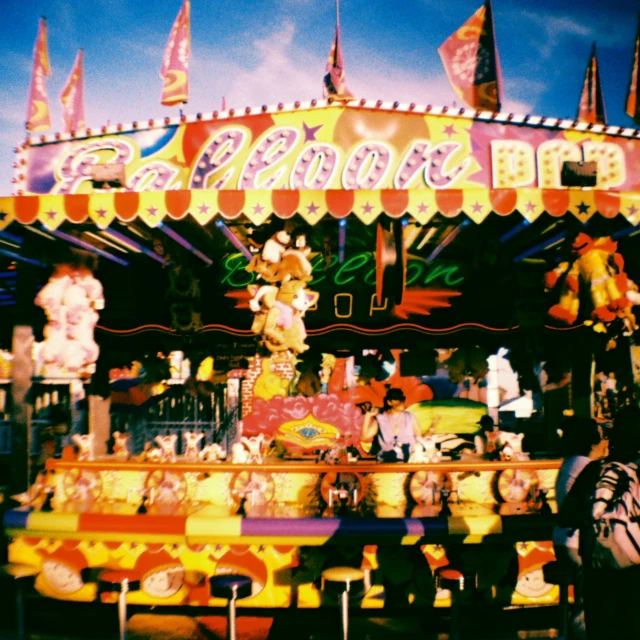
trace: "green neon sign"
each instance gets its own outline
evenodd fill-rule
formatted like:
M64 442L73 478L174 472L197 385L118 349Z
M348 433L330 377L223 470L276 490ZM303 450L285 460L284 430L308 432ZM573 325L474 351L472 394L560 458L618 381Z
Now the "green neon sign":
M368 286L374 286L376 281L375 258L373 252L358 252L340 264L337 255L332 254L328 265L325 265L325 256L317 255L311 260L313 279L308 285L312 289L328 279L334 288L342 288L353 282L361 282ZM441 286L454 287L465 281L459 264L451 263L438 263L428 264L424 259L410 256L407 261L406 282L407 286L424 287L438 282ZM233 289L243 288L257 282L255 273L246 272L247 260L240 252L226 255L223 261L223 277L221 283Z

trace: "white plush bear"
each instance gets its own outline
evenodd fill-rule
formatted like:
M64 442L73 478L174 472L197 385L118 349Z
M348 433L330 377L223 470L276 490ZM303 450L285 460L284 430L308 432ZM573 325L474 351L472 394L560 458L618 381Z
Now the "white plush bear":
M525 435L521 433L517 434L510 432L501 431L499 436L499 440L502 448L501 451L503 457L507 460L521 460L526 459L526 455L522 449L522 442Z
M266 241L262 249L261 258L266 262L273 264L277 264L281 259L284 252L291 241L291 237L287 231L281 230Z
M71 324L76 324L80 322L85 311L90 309L90 302L87 297L85 289L74 282L67 287L62 298L62 303L65 308L67 316L67 322Z
M264 433L250 438L244 436L241 438L241 442L246 448L248 452L248 462L253 463L261 464L263 460L263 447L265 443Z
M432 435L425 435L417 439L417 442L420 443L423 448L423 452L422 454L423 458L422 462L434 463L440 461L442 457L442 453L437 449L437 438Z
M92 308L99 310L104 309L105 304L104 301L103 287L99 280L97 280L92 274L88 273L86 275L80 276L76 279L77 284L83 288L90 303Z
M249 458L249 452L241 442L236 442L232 444L231 451L232 463L236 464L240 464L247 463Z
M113 434L114 440L114 444L113 451L115 456L126 460L129 456L128 443L130 436L130 434L124 434L116 430Z
M154 440L160 447L162 454L162 462L176 462L176 450L177 434L172 434L167 436L156 436Z
M94 459L93 448L94 434L87 434L83 435L77 434L72 434L71 440L79 447L78 460L81 461L91 461Z
M185 443L185 454L184 454L186 458L197 459L199 458L199 444L205 434L188 431L183 432L183 436Z
M65 291L72 281L70 275L65 275L61 277L52 277L40 291L34 301L36 305L42 307L45 311L50 322L56 322L60 320L59 316L61 311L63 298Z
M62 367L64 359L64 353L66 342L65 330L63 325L48 324L44 329L45 340L43 341L40 354L45 364L49 364L54 363Z
M153 462L160 462L163 458L163 453L161 449L156 447L146 449L144 456L146 461Z
M413 445L408 461L410 463L424 463L428 461L425 458L425 450L423 444L418 441Z
M205 446L200 452L199 456L202 461L206 463L216 462L225 458L227 454L225 450L218 443L214 443Z

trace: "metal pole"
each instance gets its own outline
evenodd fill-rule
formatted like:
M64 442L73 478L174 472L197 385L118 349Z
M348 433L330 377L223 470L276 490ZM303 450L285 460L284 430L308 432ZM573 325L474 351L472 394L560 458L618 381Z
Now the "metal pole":
M235 597L231 597L228 603L228 640L236 640L236 601Z
M126 595L129 590L128 585L128 580L126 579L122 581L118 602L119 627L120 633L120 640L126 640L127 609L126 604Z
M345 587L345 591L341 595L341 610L342 618L343 636L343 640L348 640L348 629L349 625L348 610L349 605L348 596L348 592Z

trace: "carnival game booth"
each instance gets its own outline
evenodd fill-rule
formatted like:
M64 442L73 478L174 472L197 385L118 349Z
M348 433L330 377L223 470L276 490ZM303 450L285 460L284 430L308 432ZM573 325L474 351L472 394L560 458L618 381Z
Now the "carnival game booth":
M89 373L94 336L102 351L91 384L107 381L107 372L141 360L136 354L181 351L192 359L192 375L212 356L202 375L189 376L191 397L205 397L213 384L225 386L218 406L235 405L234 438L224 443L214 429L204 443L198 428L160 434L144 451L125 429L112 439L95 431L77 439L79 451L48 462L47 471L24 497L25 506L5 514L11 560L40 566L37 588L52 597L92 601L99 591L87 568L116 568L134 571L143 588L128 596L131 602L154 604L219 604L209 596L208 577L236 571L252 577L253 595L242 602L248 606L318 606L322 601L317 579L324 567L341 563L377 572L362 606L383 606L385 590L401 589L406 600L436 597L432 581L419 578L459 557L489 559L499 575L477 570L485 589L507 585L509 604L538 604L556 601L557 588L544 582L541 567L552 558L553 485L560 461L539 459L512 441L510 459L491 461L438 446L433 420L423 421L423 450L408 463L380 464L359 447L362 408L379 403L387 387L401 387L417 411L443 400L438 369L481 399L487 356L506 346L523 388L542 393L533 367L544 360L547 379L559 389L571 372L574 409L584 412L591 400L591 363L596 352L613 362L635 329L637 254L631 247L640 212L638 131L558 120L399 104L315 102L123 125L30 141L17 149L17 196L0 199L3 238L11 234L18 249L4 253L36 281L47 263L61 265L55 251L68 244L101 256L94 273L56 272L53 279L98 280L105 290L85 291L85 332L70 338L83 344L69 372L64 343L51 327L43 334L42 373ZM454 420L470 431L478 417L476 404ZM396 556L403 546L417 551L400 571ZM59 306L40 294L48 325ZM21 304L7 307L7 318L24 313ZM436 602L447 604L449 593L439 592Z

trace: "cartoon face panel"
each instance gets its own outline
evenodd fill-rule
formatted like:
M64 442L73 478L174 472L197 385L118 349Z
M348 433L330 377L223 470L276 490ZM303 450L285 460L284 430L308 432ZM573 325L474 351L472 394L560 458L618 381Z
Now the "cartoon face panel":
M536 569L520 575L516 587L516 591L523 596L531 598L537 598L546 595L554 586L546 583L544 579L543 570L541 569Z
M61 594L71 594L80 590L84 585L79 571L75 568L63 562L56 560L48 560L43 563L42 569L42 573L45 579L53 589Z
M180 589L184 583L185 575L184 569L181 565L176 567L165 567L147 574L142 581L142 587L145 592L151 596L158 598L168 598L176 594Z

